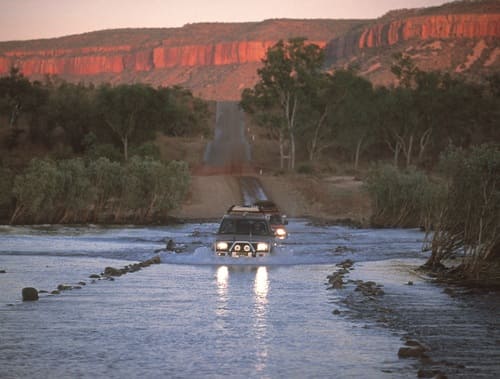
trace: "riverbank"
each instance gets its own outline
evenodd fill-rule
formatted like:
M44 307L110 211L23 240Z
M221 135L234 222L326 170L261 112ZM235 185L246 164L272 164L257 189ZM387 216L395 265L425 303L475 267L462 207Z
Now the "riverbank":
M330 287L335 305L333 312L334 316L365 321L367 328L381 327L389 329L401 336L401 345L398 349L398 356L402 359L411 362L417 373L418 377L461 378L479 377L492 378L500 373L499 324L497 317L500 311L500 298L498 292L485 289L479 290L471 290L460 286L439 284L423 274L418 269L424 261L420 259L396 259L383 261L355 263L346 270L342 266L335 269L330 278L340 278L334 273L341 273L343 284Z
M322 178L309 175L289 174L285 175L257 175L267 196L275 202L284 214L290 217L308 218L328 223L337 223L361 226L368 226L371 212L370 200L367 193L362 189L362 182L351 176L333 176ZM242 203L241 191L238 184L237 177L227 176L193 176L189 194L181 207L172 213L174 217L187 220L210 219L217 219L222 216L230 205Z

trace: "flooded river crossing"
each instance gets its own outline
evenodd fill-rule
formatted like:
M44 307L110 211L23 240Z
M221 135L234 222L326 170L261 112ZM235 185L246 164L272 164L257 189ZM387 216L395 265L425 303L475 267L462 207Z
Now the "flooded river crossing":
M458 289L452 293L416 274L414 270L426 257L421 251L424 234L417 230L375 230L312 226L305 220L290 220L289 237L273 256L247 260L215 257L211 249L217 224L205 223L163 227L0 227L0 280L0 378L122 377L295 378L416 378L418 370L438 370L452 377L497 377L500 372L499 294L485 292L477 295L463 295ZM383 286L385 294L376 299L362 299L350 283L340 290L328 289L327 276L339 268L335 265L349 258L356 263L345 279L373 281ZM120 267L150 258L158 253L162 263L117 278L113 281L89 279L90 274L102 272L106 266ZM397 353L408 337L428 345L430 362L399 358ZM50 291L62 283L79 284L81 288L55 295L43 294L38 302L21 302L21 288L29 286ZM180 253L161 251L168 239L174 240Z

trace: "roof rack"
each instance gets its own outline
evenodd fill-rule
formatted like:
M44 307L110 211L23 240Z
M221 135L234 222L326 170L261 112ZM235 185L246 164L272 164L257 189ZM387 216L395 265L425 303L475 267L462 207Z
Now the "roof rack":
M227 213L261 213L261 211L260 207L256 206L244 205L232 205L227 211Z

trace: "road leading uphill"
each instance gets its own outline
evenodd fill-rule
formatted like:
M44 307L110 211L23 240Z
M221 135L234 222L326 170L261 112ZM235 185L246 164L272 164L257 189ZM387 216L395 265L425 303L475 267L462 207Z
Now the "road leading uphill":
M237 177L241 192L242 201L245 203L251 203L257 200L265 200L267 197L258 178L254 177L255 171L252 164L250 145L246 139L245 132L245 121L244 114L237 102L218 102L216 112L216 123L214 135L214 139L207 144L203 165L201 172L207 174L211 174L228 175Z
M216 112L216 122L213 140L207 144L202 166L194 170L192 180L190 196L181 209L177 210L173 215L180 218L195 219L218 218L233 204L250 204L258 200L265 200L269 199L258 177L252 163L251 149L245 135L245 121L244 114L237 102L218 102Z

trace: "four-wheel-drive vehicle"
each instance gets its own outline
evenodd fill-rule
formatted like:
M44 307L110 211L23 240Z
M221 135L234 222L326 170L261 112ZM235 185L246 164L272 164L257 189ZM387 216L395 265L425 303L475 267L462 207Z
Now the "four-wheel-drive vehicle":
M229 208L227 212L229 214L257 213L265 215L269 220L271 227L275 234L279 239L283 239L287 237L287 232L285 227L288 223L286 216L281 213L275 203L271 201L265 200L260 200L249 206L243 205L245 206L234 205Z
M220 256L243 257L261 257L269 255L273 250L275 243L275 235L269 222L269 218L262 214L257 212L252 212L232 213L228 212L228 214L224 215L220 224L216 237L214 247L216 255Z

